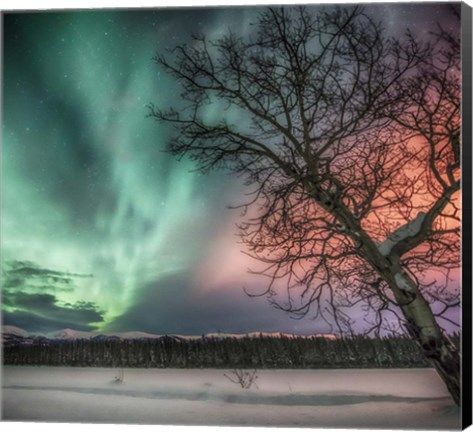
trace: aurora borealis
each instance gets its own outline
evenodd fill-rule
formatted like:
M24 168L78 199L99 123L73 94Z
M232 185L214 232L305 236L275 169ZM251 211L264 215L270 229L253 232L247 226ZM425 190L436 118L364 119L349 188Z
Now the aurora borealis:
M222 171L205 175L195 172L191 162L174 158L164 152L166 141L172 131L148 118L146 105L152 102L163 106L179 104L179 91L172 79L161 72L152 60L155 52L188 41L192 33L203 32L210 38L222 36L230 28L236 32L248 32L258 9L248 8L120 10L26 13L5 13L4 20L2 216L3 322L37 332L47 332L67 327L79 330L142 331L157 333L200 334L210 332L282 331L308 333L328 331L327 325L309 320L295 321L268 305L264 298L247 298L242 288L264 285L266 281L249 275L246 270L252 263L241 253L235 226L240 212L226 208L239 203L244 192L241 182ZM448 17L443 5L389 5L370 6L374 17L384 17L388 31L395 32L401 23L423 34L437 21ZM220 116L219 110L209 108L208 116Z

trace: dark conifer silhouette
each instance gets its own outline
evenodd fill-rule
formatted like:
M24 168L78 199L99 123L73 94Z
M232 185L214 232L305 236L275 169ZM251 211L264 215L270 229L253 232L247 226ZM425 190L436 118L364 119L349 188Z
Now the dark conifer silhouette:
M87 340L36 342L23 345L11 345L3 347L3 364L8 365L39 365L95 367L129 368L197 368L256 369L287 368L291 369L318 368L401 368L426 367L428 364L415 342L408 336L396 336L380 338L370 338L362 335L350 338L328 339L317 337L289 337L277 338L266 336L235 338L203 339L120 340L104 341ZM459 338L455 336L456 344Z

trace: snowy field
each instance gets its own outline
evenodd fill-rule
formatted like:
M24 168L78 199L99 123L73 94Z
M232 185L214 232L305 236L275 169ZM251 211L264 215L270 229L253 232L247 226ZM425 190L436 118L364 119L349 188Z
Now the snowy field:
M113 382L120 370L103 368L72 368L7 366L2 369L2 420L102 423L263 426L397 429L460 429L460 410L455 407L444 386L432 369L398 370L290 370L258 371L257 387L246 390L231 382L224 376L225 370L128 369L124 369L124 379L122 383Z

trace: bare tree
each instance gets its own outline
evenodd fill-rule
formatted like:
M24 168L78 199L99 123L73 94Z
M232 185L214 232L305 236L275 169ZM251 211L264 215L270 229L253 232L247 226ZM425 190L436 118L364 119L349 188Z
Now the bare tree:
M243 389L250 389L253 385L258 389L256 381L258 377L256 368L252 371L247 371L240 369L233 369L228 375L224 374L225 377L232 382L239 385Z
M158 54L155 62L181 82L186 107L178 112L149 106L152 117L174 125L178 131L168 147L173 154L192 158L203 171L221 167L244 176L253 195L242 207L249 211L239 229L248 253L266 265L260 273L270 278L266 294L274 305L297 316L309 313L336 326L340 332L352 331L349 308L358 307L367 311L372 320L366 331L379 332L391 314L412 334L447 385L456 403L460 404L460 355L436 320L450 308L458 305L458 294L449 290L450 273L459 263L459 114L458 57L449 51L458 42L440 28L436 42L421 44L408 32L402 42L384 37L382 29L361 7L317 8L269 8L260 15L255 35L244 38L232 34L211 42L203 36L194 36L192 44L177 47L166 56ZM207 116L205 109L211 105L221 107L222 116L217 122ZM285 287L285 300L279 300L281 286Z

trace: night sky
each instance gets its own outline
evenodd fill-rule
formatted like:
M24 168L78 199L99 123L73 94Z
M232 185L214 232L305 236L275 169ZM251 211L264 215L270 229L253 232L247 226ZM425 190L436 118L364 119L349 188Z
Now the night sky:
M286 331L304 334L330 331L326 324L309 319L294 320L270 306L264 298L248 298L242 287L257 289L265 286L266 279L248 275L247 269L255 264L242 254L235 225L241 214L227 206L243 202L244 189L241 181L221 171L205 175L195 172L190 161L179 161L162 151L172 130L148 118L146 105L151 102L163 107L179 105L179 88L153 62L154 53L187 41L192 33L201 32L214 39L231 30L241 34L252 31L250 24L256 20L258 8L161 10L121 10L27 13L5 13L4 18L2 217L3 322L34 332L48 332L68 327L79 330L122 331L138 330L156 333L199 334L210 332ZM367 7L373 16L384 20L387 30L393 34L409 26L419 35L425 34L436 21L450 22L448 9L442 4L387 4ZM209 119L222 114L209 107Z

